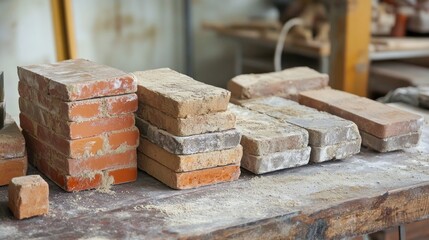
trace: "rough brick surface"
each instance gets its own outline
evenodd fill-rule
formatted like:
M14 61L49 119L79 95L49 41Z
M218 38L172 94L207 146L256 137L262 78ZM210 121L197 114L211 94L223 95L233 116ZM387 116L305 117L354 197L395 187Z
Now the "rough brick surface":
M233 97L239 99L247 99L270 96L278 96L295 99L298 92L308 90L326 88L329 80L328 75L319 73L318 72L307 67L296 67L277 72L258 74L247 74L236 76L228 82L227 88L230 90Z
M242 134L241 143L246 153L257 156L277 152L281 152L292 149L298 149L306 147L308 144L308 134L306 130L284 122L281 122L274 118L261 113L231 104L228 106L228 110L235 114L237 119L236 128Z
M141 143L139 146L138 161L142 161L143 154L153 159L175 172L184 172L204 169L233 164L239 164L242 157L242 153L243 149L240 145L234 148L224 150L202 153L193 154L189 155L176 155L169 152L145 139L141 139Z
M139 104L139 109L136 114L142 119L147 121L153 125L170 133L176 136L185 136L228 130L234 128L236 120L235 115L228 111L224 112L209 113L209 114L191 116L184 118L178 118L172 117L154 108L147 105Z
M124 72L114 68L102 65L87 60L79 59L69 60L51 64L43 64L18 67L18 75L21 81L27 83L30 87L34 88L43 95L49 95L52 97L60 99L64 101L72 101L123 94L136 92L137 88L136 82L132 74L128 74Z
M324 112L320 112L314 109L309 108L292 101L277 97L267 97L269 98L254 99L243 101L242 105L248 108L268 115L280 120L303 128L309 132L309 145L317 147L332 145L348 141L352 141L360 138L359 132L357 126L352 122Z
M22 157L6 159L0 159L0 186L8 185L11 179L15 177L25 176L27 171L27 155Z
M355 122L361 131L371 134L378 138L386 138L394 136L406 134L412 132L417 132L421 130L424 121L421 116L403 111L375 101L337 90L330 89L326 90L309 91L300 93L300 103L312 107L325 111Z
M173 117L180 118L196 115L201 115L214 112L226 111L230 96L230 92L226 90L199 82L185 75L179 73L167 68L138 72L134 72L138 82L138 95L139 99L142 103L153 107Z
M31 176L26 176L14 178L11 181L8 188L8 205L14 215L18 219L22 219L41 215L48 214L49 208L49 187L46 181L42 179L39 175L29 175Z
M344 159L356 154L360 152L361 143L362 139L357 139L359 140L356 140L340 143L333 145L326 146L320 147L313 147L312 145L311 150L310 161L315 163L322 162L334 159Z
M260 156L256 156L251 154L243 153L243 157L240 166L256 174L261 174L275 171L288 168L296 167L308 164L309 161L311 148L309 147L305 147L300 149L293 149L282 152L277 152L264 155Z
M49 112L58 118L67 121L74 121L76 122L118 115L122 114L135 112L137 110L138 102L137 95L133 93L123 95L91 99L69 102L65 102L40 93L36 89L29 87L24 81L19 81L18 88L21 99L22 98L33 103L39 107Z
M233 148L239 145L241 136L239 132L234 129L225 131L180 137L172 135L165 131L159 129L145 121L137 117L136 118L136 125L139 129L141 136L160 146L171 153L183 155L215 151Z
M379 152L388 152L408 148L417 146L421 137L421 132L414 132L402 135L381 139L376 137L372 135L361 131L362 141L362 145L375 150Z
M25 156L25 140L20 130L15 122L12 117L8 115L5 120L5 125L0 131L0 159L17 158Z
M146 156L145 155L139 163L139 168L143 170L152 176L165 184L170 187L174 189L188 189L193 188L225 182L237 180L240 174L240 165L231 165L200 170L187 172L177 173L173 171L154 160Z

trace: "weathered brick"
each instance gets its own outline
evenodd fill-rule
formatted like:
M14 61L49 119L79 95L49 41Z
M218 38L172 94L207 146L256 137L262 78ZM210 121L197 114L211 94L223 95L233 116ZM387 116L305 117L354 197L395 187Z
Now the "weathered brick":
M11 180L8 189L8 206L14 215L18 219L22 219L41 215L48 214L49 210L49 187L46 181L38 175L29 175L31 176L26 176L14 178Z
M136 125L139 129L141 136L160 146L171 153L183 155L215 151L233 148L239 145L241 136L239 132L234 129L225 131L180 137L172 135L165 131L159 129L145 121L137 117L136 118Z
M0 159L17 158L25 156L25 140L20 130L15 122L10 115L7 115L4 127L0 131Z
M177 173L173 171L154 160L146 156L145 155L139 163L139 168L143 170L152 176L165 184L170 187L174 189L188 189L225 182L237 180L240 174L240 165L231 165L206 169L187 172Z
M236 147L230 149L210 152L193 154L189 155L176 155L169 152L145 139L142 138L139 146L138 161L142 161L143 154L155 160L175 172L184 172L204 169L233 164L239 164L241 160L243 150L241 146L239 145Z
M402 149L409 148L417 146L420 140L421 136L421 132L412 132L407 134L399 135L392 137L381 139L376 137L372 135L361 131L362 141L362 145L375 150L379 152L388 152Z
M27 156L23 156L23 157L12 158L6 159L0 159L0 186L8 185L11 179L16 177L25 176L27 171Z
M261 113L231 104L230 104L227 109L235 114L237 119L236 128L242 134L241 143L246 153L257 156L294 149L300 149L306 147L308 144L308 132L303 129L287 123L281 122L274 118Z
M45 95L49 95L64 101L73 101L85 99L123 94L136 92L137 89L136 82L132 74L128 74L120 70L92 62L87 60L79 59L73 59L51 64L43 64L18 67L18 75L21 81L26 82L29 86L34 88L38 91Z
M328 75L319 73L316 71L307 67L296 67L277 72L258 74L246 74L237 76L230 80L227 85L227 89L230 90L233 97L239 99L248 99L271 96L279 96L291 99L296 99L298 92L315 89L321 89L327 87L329 79Z
M270 153L265 155L257 156L244 152L243 157L240 166L256 174L261 174L275 171L283 169L291 168L300 166L308 164L309 161L311 148L309 147L305 147L300 149L292 149L281 152Z
M311 147L310 161L315 163L322 162L334 159L344 159L356 154L360 152L361 144L362 140L360 139L356 139L358 140L354 140L327 146L319 147Z
M225 111L230 98L230 92L226 90L199 82L187 76L167 68L163 68L153 70L138 72L134 72L138 82L138 89L137 93L140 101L144 104L151 106L173 117L180 118L184 118L190 116L208 114L208 113Z
M172 117L154 108L147 105L139 104L139 109L136 114L140 118L147 121L153 125L172 134L176 136L185 136L228 130L234 128L236 120L235 115L228 111L212 113L201 115L189 116L185 118L178 118Z
M107 133L108 149L111 150L117 150L126 149L130 147L135 148L139 145L139 132L136 126L131 128L113 132Z
M309 91L300 93L300 102L305 105L323 110L352 121L355 122L361 131L371 134L378 138L386 138L406 134L412 132L417 132L421 130L424 121L421 116L403 111L375 101L337 90L330 89L326 90Z
M297 126L303 128L309 132L309 145L313 147L318 147L332 145L353 140L360 139L360 137L357 126L352 122L324 112L320 112L314 109L304 106L292 101L277 97L267 97L269 98L254 99L243 101L242 105L249 109L264 113L277 119Z
M117 185L120 184L126 183L133 182L137 180L137 175L138 169L137 171L137 166L135 166L131 167L118 169L108 170L106 172L108 175L109 176L113 178L113 184Z

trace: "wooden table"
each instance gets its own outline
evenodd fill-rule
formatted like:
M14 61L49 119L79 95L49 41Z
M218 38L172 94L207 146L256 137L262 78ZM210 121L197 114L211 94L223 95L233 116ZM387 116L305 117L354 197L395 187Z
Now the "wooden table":
M409 222L429 218L429 127L425 127L423 139L419 147L404 152L400 151L384 154L379 154L365 149L358 155L344 161L335 161L268 174L258 177L244 171L239 181L184 191L172 190L140 171L138 182L112 187L113 193L109 194L96 191L88 191L73 193L66 193L50 182L50 203L51 210L49 215L21 221L14 220L7 208L7 187L0 187L0 239L19 239L33 237L48 239L89 237L112 238L163 238L190 238L220 239L231 237L244 239L290 238L312 239L348 237L364 234ZM34 169L30 169L30 174L38 173Z

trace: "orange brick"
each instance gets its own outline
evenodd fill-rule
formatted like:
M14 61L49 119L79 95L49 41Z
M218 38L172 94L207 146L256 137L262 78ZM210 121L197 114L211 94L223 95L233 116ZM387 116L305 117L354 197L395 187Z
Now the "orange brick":
M114 98L106 98L107 113L110 115L115 115L127 113L134 112L137 110L138 106L138 99L136 94L128 94L126 95L118 96Z
M137 180L137 167L132 167L128 168L118 169L112 170L108 170L107 172L109 176L113 177L114 181L114 184L120 184L124 183L133 182Z
M110 148L110 149L115 150L121 147L122 146L128 146L137 147L139 143L139 132L137 128L135 127L130 128L132 129L127 129L123 131L115 132L108 134L108 141Z
M28 118L25 114L21 113L19 115L20 120L20 124L21 128L26 130L29 133L35 136L37 131L36 126L33 121Z
M69 104L71 105L64 107L69 109L65 109L63 110L68 112L68 116L67 118L73 121L77 121L80 119L88 119L97 117L102 114L101 113L101 109L102 101L98 100L100 101L90 101L89 103L73 102Z
M69 129L67 129L70 133L70 139L74 139L93 136L112 131L130 128L134 125L134 114L126 114L124 115L120 115L116 117L105 118L94 120L82 122L73 122L69 124Z
M8 185L11 179L15 177L25 176L27 171L27 157L25 156L23 157L8 159L0 159L0 186L7 185Z

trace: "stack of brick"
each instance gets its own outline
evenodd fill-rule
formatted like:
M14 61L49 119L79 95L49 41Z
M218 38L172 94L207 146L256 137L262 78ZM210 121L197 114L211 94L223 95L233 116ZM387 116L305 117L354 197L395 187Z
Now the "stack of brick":
M67 191L77 191L135 181L137 176L137 158L136 149L140 140L138 130L135 126L134 113L137 109L138 100L136 95L137 85L135 80L131 75L116 69L85 60L77 59L51 64L32 65L18 68L19 82L19 92L20 120L22 129L27 142L29 161L54 182Z
M241 104L246 108L266 114L279 120L302 128L308 131L309 135L309 145L311 148L310 161L315 162L321 162L336 159L344 159L360 152L361 138L357 126L352 122L324 112L320 112L316 110L299 104L293 101L278 97L269 97L242 101Z
M416 146L419 141L424 120L421 116L400 110L367 98L361 97L341 91L330 89L325 90L309 91L300 93L300 103L320 110L325 111L355 122L359 128L362 139L362 145L366 146L380 152L387 152Z
M159 69L134 73L138 81L139 110L137 111L136 122L141 134L141 143L138 149L138 167L173 189L186 189L223 182L237 180L240 174L240 162L242 155L242 148L240 144L241 135L235 128L235 115L227 111L230 93L223 89L204 84L167 68Z
M273 117L231 104L230 103L228 110L234 113L237 119L236 127L242 135L241 144L243 147L243 157L241 161L241 166L246 169L256 174L261 174L288 168L300 166L308 164L310 156L310 147L308 147L308 132L301 128L288 123L279 121Z
M327 87L329 79L328 75L320 73L307 67L296 67L277 72L258 74L246 74L237 76L230 80L227 85L227 89L232 93L232 102L237 103L241 100L272 96L277 96L297 101L299 92L309 90L321 89Z

